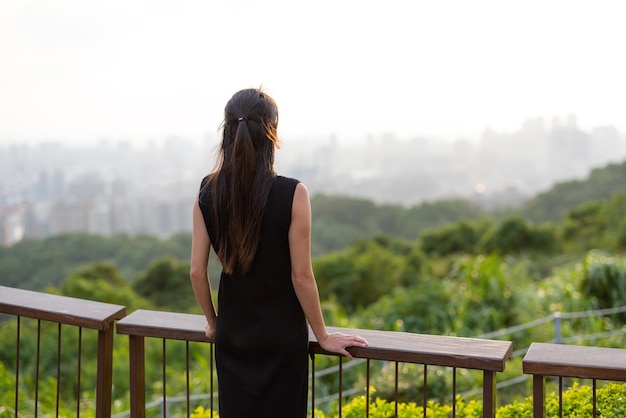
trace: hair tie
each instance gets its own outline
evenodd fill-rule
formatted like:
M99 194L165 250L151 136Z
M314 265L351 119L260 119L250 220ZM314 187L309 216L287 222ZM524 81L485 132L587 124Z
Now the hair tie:
M247 120L247 118L243 116L240 116L238 119L239 122Z

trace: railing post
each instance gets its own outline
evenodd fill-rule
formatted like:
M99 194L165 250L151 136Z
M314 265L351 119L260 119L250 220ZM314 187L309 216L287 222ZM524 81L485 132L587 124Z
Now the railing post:
M496 385L495 372L485 370L483 380L483 418L495 418L496 407L495 403L496 395Z
M107 329L98 331L98 354L96 400L96 418L106 418L111 416L112 394L112 369L113 343L114 329L110 325Z
M130 388L131 418L145 418L145 408L146 404L145 399L145 365L144 336L129 335L130 376Z
M561 320L561 313L556 311L553 315L554 321L554 325L555 343L560 344L562 344L562 340L561 325L562 321Z
M545 418L545 376L537 374L533 376L533 418Z

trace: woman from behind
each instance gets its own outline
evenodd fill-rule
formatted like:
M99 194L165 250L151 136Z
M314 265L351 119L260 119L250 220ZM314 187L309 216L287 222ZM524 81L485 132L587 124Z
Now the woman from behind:
M311 264L311 208L307 188L298 180L278 175L274 171L274 152L278 145L278 109L273 99L258 88L238 91L227 103L222 126L222 141L216 169L202 180L199 193L193 207L193 235L190 277L197 300L207 320L206 335L215 338L220 418L271 417L280 416L295 418L306 416L308 385L308 322L317 340L325 350L352 358L346 347L367 345L361 336L327 332L323 317L317 287ZM212 245L222 266L218 297L219 316L213 305L207 266Z

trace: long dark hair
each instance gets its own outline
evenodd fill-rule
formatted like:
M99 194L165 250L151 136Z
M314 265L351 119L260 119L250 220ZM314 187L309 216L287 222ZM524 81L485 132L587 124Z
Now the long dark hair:
M253 262L260 238L261 224L266 202L275 176L274 167L274 151L278 144L277 130L278 118L278 109L273 99L259 89L245 89L234 94L225 107L225 114L222 126L222 141L216 169L210 176L209 186L213 195L216 232L217 255L225 272L231 274L236 271L248 272Z

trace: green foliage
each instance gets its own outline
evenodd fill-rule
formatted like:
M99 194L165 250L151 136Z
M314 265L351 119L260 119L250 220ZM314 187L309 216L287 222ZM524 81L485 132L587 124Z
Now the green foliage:
M616 228L617 233L616 236L616 249L619 251L626 252L626 218L618 224L618 228Z
M569 181L557 184L550 190L540 194L525 204L522 209L522 215L526 218L535 222L558 221L570 209L588 201L610 199L614 193L625 193L626 177L626 161L619 164L610 164L603 168L594 169L586 180Z
M564 219L562 229L562 234L563 240L569 243L569 247L579 250L583 250L587 248L593 248L599 244L607 227L607 219L602 214L604 203L595 201L593 202L587 202L580 205L567 212Z
M131 309L142 307L146 308L150 306L146 301L141 299L133 290L126 279L122 277L113 265L105 263L96 263L94 265L80 269L74 273L61 285L59 293L66 296L121 305ZM48 292L56 293L58 292L49 287Z
M164 256L153 261L144 272L138 275L137 279L133 282L133 287L137 294L149 300L159 308L166 308L171 311L180 312L187 312L191 309L195 309L197 304L189 278L189 262L183 262L168 256Z
M574 312L626 304L626 262L623 255L613 255L626 250L626 198L623 173L626 163L595 171L587 182L562 185L533 201L525 210L535 209L543 216L511 216L500 222L485 217L486 213L461 200L427 203L410 208L377 205L362 199L316 196L313 200L313 241L318 255L313 261L327 324L337 326L470 336L550 315L556 311ZM191 234L181 234L164 241L147 236L106 238L78 234L21 242L9 248L0 247L0 284L125 305L129 311L140 307L184 311L197 306L187 277ZM10 413L11 397L15 383L7 369L15 362L15 322L9 320L0 325L0 417ZM114 350L114 399L117 412L128 408L128 339L116 336ZM167 394L178 395L184 391L185 346L183 342L167 342ZM95 354L96 334L85 330L81 404L93 406L93 392L86 388L95 387ZM564 321L561 332L565 338L617 330L622 324L607 317ZM162 341L148 340L146 344L146 375L148 398L161 396L161 371ZM393 408L393 371L381 369L373 378L379 398L369 407L371 416L387 416ZM191 357L197 365L192 371L192 392L208 393L210 370L206 344L191 345ZM526 348L531 341L549 341L555 336L551 324L515 334L514 348ZM599 406L604 416L625 416L614 407L611 399L623 399L623 386L605 395L602 387L597 396L607 400ZM34 371L36 347L32 339L24 338L20 360L25 375ZM42 323L42 352L56 353L57 331L54 324ZM79 336L63 327L63 361L71 365ZM62 402L75 396L74 371L69 368L62 370ZM449 393L449 377L429 376L429 396ZM530 405L520 401L499 409L498 416L529 416ZM329 375L316 382L316 392L333 393L338 383L336 376ZM32 380L21 379L20 402L32 403ZM41 360L41 373L55 377L56 360L53 355ZM585 388L568 393L575 408L586 408ZM400 400L419 399L419 384L400 389ZM317 356L316 369L338 364L335 356ZM470 417L480 405L470 408L472 401L457 407L456 415ZM365 400L357 398L343 408L346 415L363 408ZM363 387L365 383L358 375L343 376L345 386ZM22 320L23 337L37 332L36 321ZM213 256L209 268L214 287L219 277L219 265ZM597 344L623 346L623 336L604 339ZM403 365L400 372L419 377L419 366ZM47 393L55 391L56 382L50 379L40 397L47 403ZM397 409L421 415L421 406L404 404ZM428 415L444 412L448 406L431 403ZM469 374L457 383L470 387L478 381ZM508 365L519 375L519 358ZM552 220L555 224L536 226L530 222ZM326 410L317 412L317 417L333 416Z
M597 401L597 416L606 417L623 417L626 413L626 405L624 401L626 398L626 386L622 383L610 383L596 389ZM581 386L577 381L572 386L563 391L562 396L562 416L567 417L577 416L587 417L591 417L593 409L592 400L592 388L589 386ZM514 402L510 404L498 408L497 413L498 418L509 418L532 417L532 397L528 397L523 400ZM550 417L554 417L559 416L559 402L558 393L552 392L546 395L545 410L545 416Z
M346 197L335 197L319 194L312 197L311 202L313 219L312 230L313 240L312 244L313 254L321 254L346 247L359 238L371 236L380 232L377 216L378 208L371 200Z
M454 319L453 330L461 335L474 335L510 326L518 322L513 308L517 300L516 284L520 278L516 276L525 274L515 270L510 264L505 262L496 253L488 256L468 257L459 257L453 266L447 278L452 281L453 287L450 292L450 298L448 306Z
M190 234L177 235L167 240L161 240L155 237L139 236L133 238L123 235L108 237L83 234L70 234L51 237L43 240L24 240L9 248L0 247L0 285L40 291L50 286L59 286L73 271L97 262L107 262L115 266L123 277L132 277L144 270L150 262L161 256L166 255L182 260L188 260L191 249L190 242Z
M215 411L211 412L211 411L212 410L208 409L203 408L205 407L199 406L190 414L190 418L219 418L219 414Z
M384 237L379 237L369 241L361 240L356 242L347 250L319 257L314 260L313 266L322 298L334 296L338 302L344 306L349 314L360 308L368 305L397 286L404 284L402 281L408 278L405 269L404 257L411 252L412 247ZM407 268L419 268L419 261L412 257L413 264Z
M479 245L481 252L503 254L516 254L524 251L551 252L555 250L556 246L556 237L554 231L546 226L538 228L533 227L530 223L518 216L513 216L505 220L484 234Z
M498 251L502 254L522 248L546 252L557 251L562 244L567 251L587 251L593 247L610 251L626 251L626 162L593 171L587 180L561 184L534 199L519 210L520 216L528 221L541 222L548 221L557 222L566 214L561 231L561 242L555 242L555 230L548 226L534 227L520 220L510 219L498 225L486 220L476 223L471 220L495 218L500 216L480 208L465 200L445 200L425 203L408 208L390 205L377 205L366 199L317 195L313 197L312 251L314 256L345 249L359 239L367 239L379 235L393 236L413 240L420 236L422 250L432 257L461 253L477 254L484 251ZM134 277L145 270L152 261L165 255L182 261L190 259L191 233L182 233L165 240L147 236L130 237L125 235L106 237L77 234L60 235L43 240L26 240L7 248L0 246L0 285L36 290L42 290L49 286L57 286L78 268L101 261L111 263L126 277ZM214 288L219 276L219 265L214 256L209 267ZM490 232L491 237L484 237L484 227L490 223L496 228ZM480 238L486 244L485 248L476 247Z
M428 202L408 208L390 205L376 205L370 200L340 196L329 196L320 194L313 196L311 202L313 215L312 234L312 252L315 256L338 250L344 249L357 240L370 238L377 235L385 235L394 236L414 240L422 230L437 228L445 224L455 222L461 219L475 219L485 216L486 212L468 201L457 199Z
M584 277L582 283L582 292L586 297L593 298L597 301L597 308L607 308L626 305L626 258L622 257L609 256L597 251L590 251L585 259L584 266Z
M394 331L400 331L441 334L450 331L453 313L449 311L449 303L450 295L448 289L443 281L426 277L409 287L396 287L362 310L355 320L358 328Z
M456 223L446 225L438 229L422 233L419 239L420 243L420 247L425 254L436 256L443 256L455 254L476 254L477 248L477 243L489 225L490 221L476 222L470 222L466 220L462 220Z
M610 200L602 201L591 201L583 203L567 211L562 223L561 234L567 250L582 252L595 248L603 248L609 250L621 250L626 249L624 238L626 230L626 194L614 194Z
M397 403L397 416L395 403L376 397L371 398L368 407L365 395L354 398L342 408L342 417L349 418L360 418L366 416L366 407L370 418L387 418L396 416L400 418L413 418L423 416L423 407L414 403ZM626 392L625 385L620 383L611 383L597 389L597 408L598 416L607 417L623 417L626 413ZM575 382L573 386L563 391L562 398L562 416L566 417L579 416L592 416L592 391L590 386L582 386ZM497 418L533 418L532 396L497 408L496 413ZM477 418L482 417L482 403L474 400L467 401L458 395L455 404L455 416L461 418ZM436 418L448 418L451 414L452 406L428 400L426 416ZM553 392L546 395L546 417L560 416L558 409L559 405L558 394ZM191 414L191 418L212 418L209 411L200 406ZM338 417L338 413L325 414L317 410L314 415L317 418L325 418ZM217 413L213 413L213 418L218 417ZM370 394L376 393L372 387Z
M392 231L396 235L402 236L411 239L417 236L420 231L442 227L444 225L463 220L473 220L485 217L489 213L472 203L468 201L460 199L445 199L440 201L430 202L426 202L420 205L409 208L402 214L401 222L398 222L400 228L396 231Z
M15 377L5 366L3 362L0 362L0 418L5 418L14 417L15 395L13 391L8 388L15 388Z

